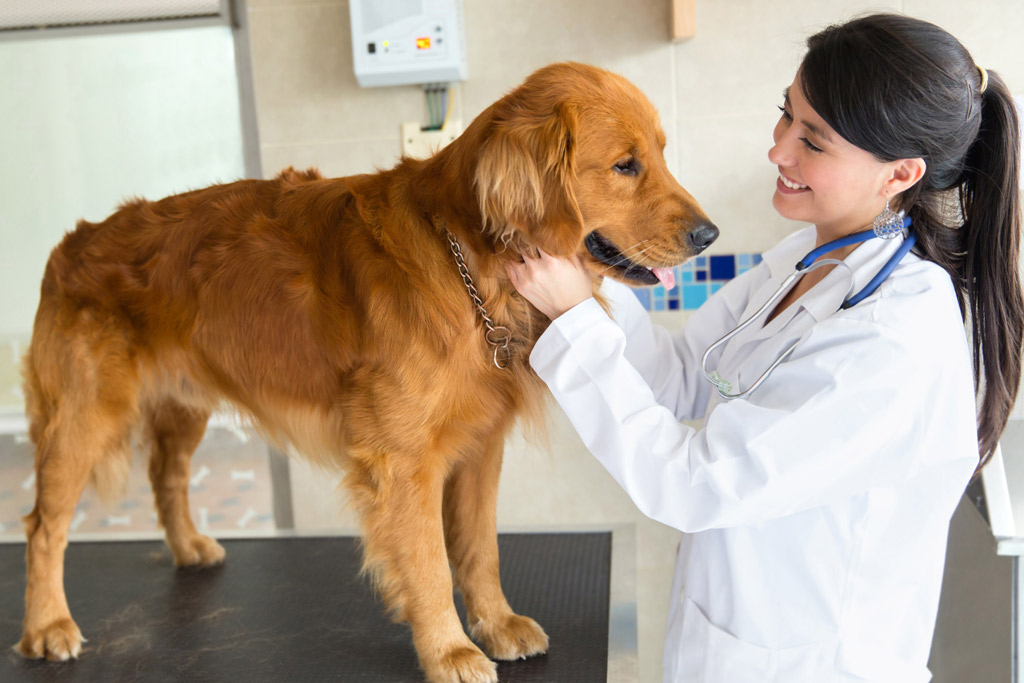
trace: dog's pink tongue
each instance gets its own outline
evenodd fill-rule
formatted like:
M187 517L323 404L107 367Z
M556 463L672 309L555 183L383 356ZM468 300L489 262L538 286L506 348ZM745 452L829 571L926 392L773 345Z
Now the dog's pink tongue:
M652 268L651 271L659 280L666 290L671 290L675 285L675 278L673 269L669 268Z

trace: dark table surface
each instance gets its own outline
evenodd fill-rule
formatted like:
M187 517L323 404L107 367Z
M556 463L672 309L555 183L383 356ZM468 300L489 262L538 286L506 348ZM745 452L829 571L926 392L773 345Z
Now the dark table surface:
M174 570L169 550L160 542L72 542L67 550L65 582L72 614L88 640L79 661L64 663L26 661L9 649L20 637L24 590L24 544L0 544L0 645L8 648L0 660L0 680L5 683L54 681L239 682L248 683L338 681L364 683L422 681L408 627L390 622L368 583L358 573L362 562L356 537L275 537L263 539L222 540L228 556L225 566L204 570ZM498 663L501 682L599 683L607 678L611 533L556 533L552 534L504 534L499 537L502 583L513 609L540 622L551 639L548 654L522 661ZM461 597L455 596L460 615L466 619Z

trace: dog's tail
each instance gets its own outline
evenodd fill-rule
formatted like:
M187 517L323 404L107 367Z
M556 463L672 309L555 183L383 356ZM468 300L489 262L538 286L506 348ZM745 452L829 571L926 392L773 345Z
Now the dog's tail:
M125 443L119 445L110 453L96 464L93 468L91 482L104 506L109 507L124 497L128 484L132 461L133 452L127 438Z
M127 487L132 460L131 433L137 417L134 382L117 382L118 378L132 375L133 371L123 349L110 348L97 358L89 345L96 339L77 339L57 327L53 303L44 301L40 306L31 342L22 360L21 369L30 440L34 444L37 474L43 459L86 458L90 464L90 478L104 504L109 504L122 497ZM109 339L118 340L118 335L109 334Z

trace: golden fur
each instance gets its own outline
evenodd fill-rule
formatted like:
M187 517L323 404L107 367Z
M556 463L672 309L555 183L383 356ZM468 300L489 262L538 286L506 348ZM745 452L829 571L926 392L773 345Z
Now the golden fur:
M145 434L158 516L177 565L212 565L225 559L219 543L198 533L190 518L187 497L189 461L212 411L226 400L252 419L267 437L325 465L340 467L364 526L365 561L388 607L409 624L428 681L496 682L495 665L464 632L451 600L453 580L465 596L471 635L493 659L514 659L546 652L548 637L532 619L514 614L499 586L495 504L504 441L515 421L539 414L544 387L529 367L528 354L547 321L510 286L505 267L533 249L584 255L597 283L602 275L624 276L589 256L582 238L596 230L647 266L675 265L696 251L686 237L708 219L667 170L663 157L664 135L647 98L621 77L581 64L557 64L543 69L480 115L459 139L429 160L404 159L390 171L334 179L288 169L272 180L243 180L153 201L130 201L100 224L81 221L53 252L46 267L32 341L23 368L38 487L35 509L26 517L28 572L24 632L18 648L26 657L77 658L82 640L63 591L63 556L74 506L89 479L107 494L123 486L136 427ZM445 227L457 236L489 315L512 332L510 367L498 369L445 237ZM638 174L623 174L612 167L627 157L637 161Z

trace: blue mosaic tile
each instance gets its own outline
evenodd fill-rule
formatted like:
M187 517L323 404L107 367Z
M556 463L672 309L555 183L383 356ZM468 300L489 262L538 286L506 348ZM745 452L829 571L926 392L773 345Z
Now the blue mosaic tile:
M715 255L710 257L710 276L712 280L728 280L736 276L735 267L735 257L732 255Z
M692 285L684 287L683 298L684 309L693 310L699 308L706 301L708 294L708 289L706 285Z
M674 269L677 285L667 292L662 285L646 288L633 290L641 304L646 310L663 311L694 310L698 308L727 281L761 263L761 255L756 253L744 253L696 257Z
M633 291L644 308L650 310L651 308L651 293L649 289L633 289Z

